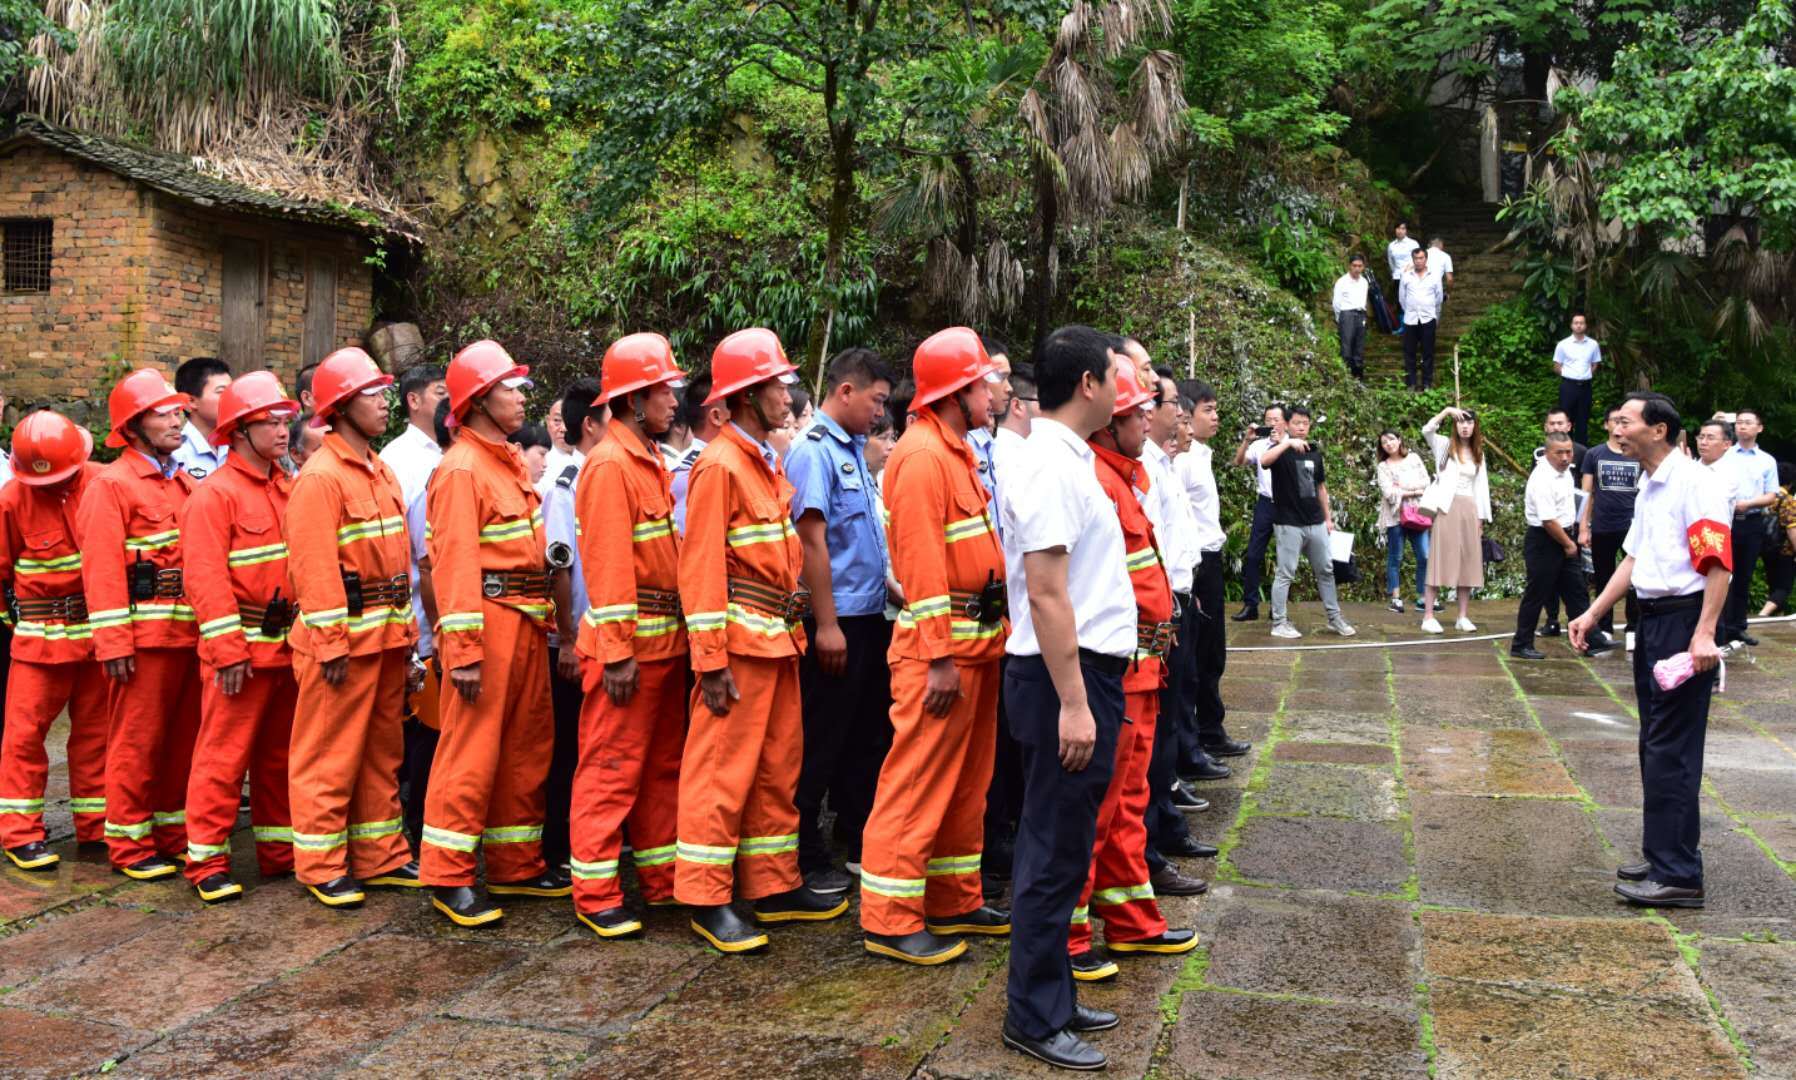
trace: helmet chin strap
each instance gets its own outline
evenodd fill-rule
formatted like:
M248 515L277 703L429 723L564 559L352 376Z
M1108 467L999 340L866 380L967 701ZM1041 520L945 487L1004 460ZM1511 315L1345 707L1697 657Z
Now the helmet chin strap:
M754 410L758 421L766 433L772 432L777 427L767 416L758 392L761 388L758 386L750 392L749 399L751 406Z
M954 401L960 412L965 429L970 432L976 428L972 419L971 412L965 401L966 387L954 394Z

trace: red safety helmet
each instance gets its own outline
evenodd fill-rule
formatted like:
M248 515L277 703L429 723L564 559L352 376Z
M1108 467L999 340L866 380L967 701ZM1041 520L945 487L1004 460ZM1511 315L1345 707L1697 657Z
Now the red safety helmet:
M704 404L709 405L723 400L731 395L774 378L787 383L796 383L796 367L789 362L779 338L772 330L764 328L749 328L732 333L717 345L711 357L712 389Z
M952 327L935 333L919 345L913 357L913 375L916 385L916 394L911 404L913 410L946 397L998 371L998 366L988 354L978 334L967 327Z
M189 407L192 402L188 395L177 392L159 369L143 368L132 372L115 386L109 396L109 415L111 430L104 443L109 447L122 448L128 445L123 431L132 419L147 412L172 407Z
M1120 416L1132 410L1137 410L1156 401L1158 396L1157 390L1149 390L1140 383L1137 369L1133 363L1126 360L1115 367L1116 380L1118 389L1113 416Z
M40 410L24 417L13 431L10 461L15 477L19 482L32 486L54 485L74 475L90 457L93 441L87 430L61 414L48 410Z
M528 377L529 367L517 364L501 345L491 340L481 340L464 347L450 362L446 374L451 416L460 421L475 400L505 379Z
M260 418L265 413L284 418L297 413L300 407L298 402L287 398L278 376L266 370L248 373L233 381L221 394L218 410L218 417L212 441L215 446L228 446L233 432L240 423Z
M618 396L656 385L667 384L677 389L683 385L684 373L678 369L669 341L659 333L645 332L628 335L613 343L607 350L602 361L600 402L608 402Z
M373 359L361 348L351 346L334 351L323 360L314 375L313 388L315 414L310 426L323 427L331 416L354 396L362 391L392 386L394 379L382 372Z

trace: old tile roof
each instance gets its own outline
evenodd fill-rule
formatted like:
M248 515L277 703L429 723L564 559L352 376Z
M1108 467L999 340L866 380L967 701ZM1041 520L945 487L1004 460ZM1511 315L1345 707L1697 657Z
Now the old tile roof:
M206 175L188 157L145 148L55 124L33 114L19 114L10 126L0 131L0 157L24 142L36 143L68 153L177 198L202 206L329 226L369 236L388 234L405 235L404 231L366 211L357 211L343 205L289 197Z

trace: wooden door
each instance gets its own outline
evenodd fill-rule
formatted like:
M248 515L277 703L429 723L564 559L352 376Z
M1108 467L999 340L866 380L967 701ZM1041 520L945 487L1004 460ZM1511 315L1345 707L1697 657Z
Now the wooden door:
M336 307L338 264L335 256L326 254L313 254L308 258L302 365L308 365L318 362L336 348Z
M223 263L219 356L238 373L262 368L261 358L264 335L264 246L259 239L227 235L222 241Z

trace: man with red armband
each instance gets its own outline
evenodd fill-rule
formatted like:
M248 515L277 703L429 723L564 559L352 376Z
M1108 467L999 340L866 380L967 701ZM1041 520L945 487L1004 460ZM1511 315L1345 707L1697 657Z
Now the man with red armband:
M1099 483L1116 507L1124 538L1125 560L1137 607L1137 651L1122 680L1126 718L1119 734L1113 775L1100 808L1092 865L1080 904L1073 913L1068 945L1075 979L1096 982L1116 976L1116 965L1091 944L1090 915L1104 919L1106 947L1120 953L1183 953L1197 946L1197 934L1191 929L1169 929L1155 901L1146 854L1145 812L1149 799L1148 776L1167 656L1176 624L1169 578L1159 554L1156 536L1140 499L1150 490L1150 476L1140 458L1147 435L1148 413L1158 394L1142 385L1134 364L1121 354L1120 341L1112 348L1117 354L1117 400L1111 424L1090 436Z

